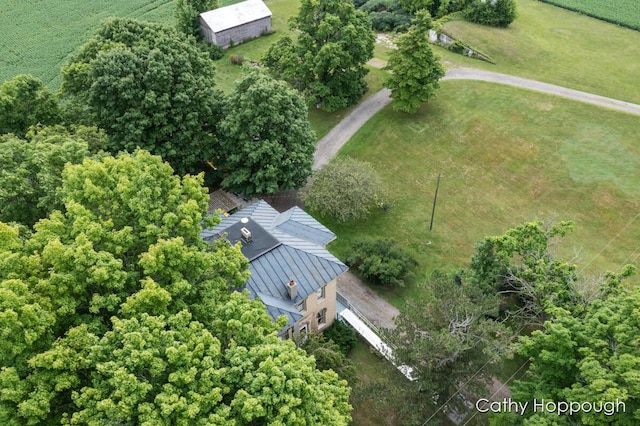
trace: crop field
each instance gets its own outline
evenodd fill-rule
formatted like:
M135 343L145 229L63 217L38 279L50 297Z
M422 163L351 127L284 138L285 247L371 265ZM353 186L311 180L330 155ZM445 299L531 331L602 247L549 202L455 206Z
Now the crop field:
M58 88L61 82L60 69L78 47L84 43L93 33L101 21L112 16L136 18L156 22L172 22L174 10L173 0L75 0L55 1L33 0L9 0L3 2L0 14L0 83L19 74L31 74L40 79L52 89Z
M634 29L640 30L640 1L636 0L541 0L541 1L574 11L609 22Z

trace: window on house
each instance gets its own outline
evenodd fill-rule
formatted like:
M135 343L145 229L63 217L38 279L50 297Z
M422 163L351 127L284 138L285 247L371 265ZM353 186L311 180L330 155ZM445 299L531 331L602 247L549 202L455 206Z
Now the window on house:
M326 320L327 308L324 308L317 313L317 317L318 325L321 325L326 324Z
M317 295L317 299L320 300L325 298L325 292L326 286L320 287L322 288L317 289L316 293Z
M302 312L305 311L306 307L305 304L305 300L302 301L294 305L297 308L298 312Z
M301 341L305 341L307 339L308 335L308 325L307 323L299 327L299 334Z

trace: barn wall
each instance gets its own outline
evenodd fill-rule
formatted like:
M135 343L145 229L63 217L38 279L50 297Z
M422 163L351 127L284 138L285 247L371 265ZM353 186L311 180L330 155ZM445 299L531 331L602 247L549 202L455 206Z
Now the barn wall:
M207 42L212 44L216 44L216 35L213 31L204 21L201 17L199 17L200 27L201 33Z
M265 17L265 18L248 23L214 34L215 41L210 42L215 43L224 48L228 47L232 39L235 44L258 37L266 33L271 31L271 17Z

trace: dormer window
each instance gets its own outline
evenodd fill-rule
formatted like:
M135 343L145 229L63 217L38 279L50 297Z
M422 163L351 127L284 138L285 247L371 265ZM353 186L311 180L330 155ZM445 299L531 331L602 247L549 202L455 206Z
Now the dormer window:
M316 290L317 299L320 300L324 299L326 296L326 286L324 286Z

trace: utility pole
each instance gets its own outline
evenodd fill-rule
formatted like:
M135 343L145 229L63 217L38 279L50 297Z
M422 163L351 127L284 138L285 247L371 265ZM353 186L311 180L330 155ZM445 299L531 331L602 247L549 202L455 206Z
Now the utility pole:
M429 230L431 231L432 230L434 217L438 192L441 177L440 173L437 178L437 183L435 192L434 197L432 211L430 225Z

